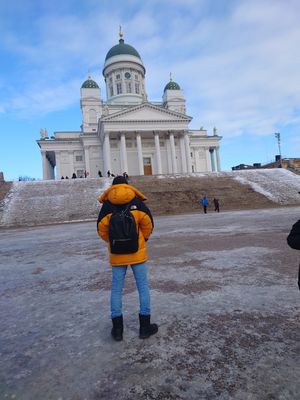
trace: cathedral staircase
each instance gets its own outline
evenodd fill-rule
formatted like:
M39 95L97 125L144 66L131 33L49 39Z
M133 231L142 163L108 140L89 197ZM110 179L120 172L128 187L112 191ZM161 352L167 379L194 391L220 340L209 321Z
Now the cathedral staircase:
M202 211L198 201L205 192L210 202L208 213L213 211L212 199L215 197L219 199L221 212L228 210L256 209L292 205L300 205L300 176L284 169L240 171L213 173L203 173L187 175L141 176L130 177L130 183L142 191L148 199L146 203L151 210L154 216L183 213L198 213ZM54 181L16 182L8 183L5 190L6 195L4 199L0 200L0 227L6 227L29 226L91 220L96 221L100 206L96 198L113 182L111 178L101 178L99 179L82 179Z
M220 207L221 211L228 210L255 209L273 207L277 207L280 205L300 205L300 177L286 170L275 169L271 170L262 170L238 171L215 173L202 173L183 176L184 175L173 175L166 176L162 179L155 177L132 177L131 184L137 186L141 191L147 195L147 204L159 215L198 212L201 208L199 204L199 200L204 193L209 200L209 204L208 211L214 211L213 202L213 198L219 199Z

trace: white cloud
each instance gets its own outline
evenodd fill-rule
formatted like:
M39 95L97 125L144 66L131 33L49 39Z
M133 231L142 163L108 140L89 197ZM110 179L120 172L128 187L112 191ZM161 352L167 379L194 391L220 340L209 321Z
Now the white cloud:
M270 5L253 2L249 3L240 2L232 16L220 22L211 20L207 24L213 36L207 44L203 43L202 29L193 28L193 37L189 37L188 41L192 43L198 40L200 51L195 50L195 54L188 59L184 60L180 59L180 51L174 66L179 83L184 81L186 96L193 108L196 103L200 104L201 110L201 124L218 125L228 134L236 135L236 130L260 134L269 134L273 131L275 126L293 118L293 112L295 105L299 104L300 98L299 84L300 80L298 44L300 40L300 31L295 15L286 3L276 3L276 7L272 10L271 15L266 13ZM183 37L183 42L187 42L185 35L177 31L177 38ZM285 15L285 24L281 23L282 15ZM182 48L180 38L176 48Z
M300 27L297 17L300 11L300 2L289 0L285 2L274 0L228 2L226 10L217 13L209 1L184 0L160 1L144 1L146 2L128 1L129 8L139 4L138 9L127 9L125 4L111 10L103 9L95 1L93 12L85 15L67 14L57 16L45 15L33 22L36 38L31 42L11 32L5 36L6 43L22 58L22 65L28 69L23 79L26 83L16 97L10 94L11 98L5 101L8 107L24 113L49 112L67 107L78 100L79 89L88 67L93 69L96 80L103 86L101 71L106 53L118 40L117 32L119 24L123 26L125 40L134 46L142 56L147 72L146 85L150 99L160 100L170 72L183 89L187 99L188 114L194 116L193 127L203 126L209 129L216 125L220 128L221 134L234 136L245 133L264 135L272 133L277 126L290 123L299 124L299 113L294 111L300 103L300 58L298 47L300 40Z
M36 88L27 90L24 94L14 97L7 106L9 108L13 110L19 116L23 118L29 118L39 114L45 114L51 112L60 110L70 106L76 101L78 102L79 90L81 83L77 80L52 88L48 87L40 89Z

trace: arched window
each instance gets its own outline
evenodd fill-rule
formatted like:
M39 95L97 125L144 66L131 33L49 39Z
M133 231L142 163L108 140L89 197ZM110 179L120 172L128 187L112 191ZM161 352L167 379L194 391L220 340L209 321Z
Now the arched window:
M126 82L126 91L127 93L131 93L132 92L131 83L132 82Z
M121 83L117 83L116 88L117 86L117 94L122 94L122 84Z

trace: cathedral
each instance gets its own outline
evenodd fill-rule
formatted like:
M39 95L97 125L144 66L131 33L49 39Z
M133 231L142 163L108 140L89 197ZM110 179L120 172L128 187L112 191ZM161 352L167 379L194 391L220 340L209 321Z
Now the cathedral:
M219 143L221 139L215 128L212 135L208 135L206 129L192 130L188 128L192 118L187 115L184 95L178 83L174 82L171 78L164 88L161 102L148 101L145 80L146 70L140 55L136 49L124 41L121 31L119 43L111 48L107 53L102 71L106 88L106 101L102 99L99 86L89 75L87 80L82 84L80 94L80 103L82 114L82 123L80 131L54 132L50 138L46 130L41 130L41 137L37 142L40 148L42 158L43 180L74 176L94 178L110 174L119 175L125 172L129 175L186 174L197 172L220 171Z

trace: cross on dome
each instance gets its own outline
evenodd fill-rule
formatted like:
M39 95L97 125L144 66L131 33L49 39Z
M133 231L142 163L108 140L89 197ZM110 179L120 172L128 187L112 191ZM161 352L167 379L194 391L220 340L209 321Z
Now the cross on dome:
M119 27L119 34L120 40L123 39L123 34L122 29L120 24Z

